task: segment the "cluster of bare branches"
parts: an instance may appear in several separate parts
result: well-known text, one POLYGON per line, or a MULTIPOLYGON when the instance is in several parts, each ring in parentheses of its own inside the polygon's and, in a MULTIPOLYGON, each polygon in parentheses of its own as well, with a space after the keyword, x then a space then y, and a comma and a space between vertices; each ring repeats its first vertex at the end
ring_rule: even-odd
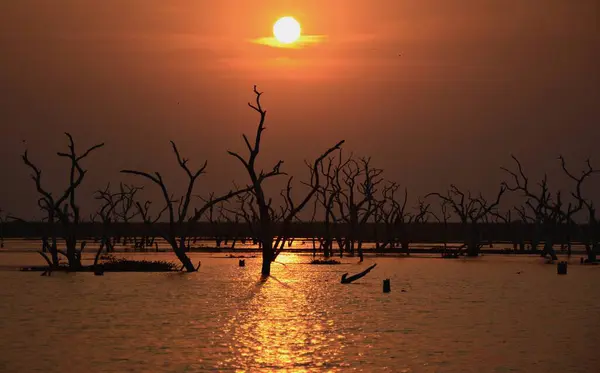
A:
MULTIPOLYGON (((244 168, 248 181, 240 187, 234 183, 232 189, 220 196, 210 192, 206 198, 195 193, 198 182, 209 166, 206 161, 194 169, 190 164, 190 160, 182 156, 176 143, 170 142, 178 167, 187 177, 185 192, 178 196, 174 195, 161 173, 127 169, 120 172, 146 180, 160 192, 161 200, 153 201, 140 199, 139 193, 144 187, 121 183, 115 192, 109 185, 95 192, 94 198, 100 202, 99 209, 90 216, 90 222, 101 222, 102 231, 95 259, 95 265, 103 252, 111 253, 121 237, 116 230, 117 223, 129 223, 136 219, 142 220, 153 238, 143 236, 139 244, 146 246, 159 236, 167 242, 186 271, 192 272, 197 270, 188 256, 192 243, 191 230, 202 218, 211 224, 230 223, 238 227, 245 224, 251 234, 226 234, 227 238, 216 237, 217 246, 234 236, 232 247, 240 240, 252 239, 262 250, 262 275, 269 276, 272 264, 287 244, 291 245, 294 239, 293 225, 312 208, 309 222, 319 222, 312 239, 314 256, 319 250, 326 257, 333 257, 335 244, 341 256, 358 254, 362 262, 364 245, 368 236, 378 250, 399 248, 409 255, 413 227, 428 222, 431 217, 448 232, 448 223, 456 218, 462 226, 464 240, 459 250, 470 256, 478 256, 484 241, 482 226, 491 222, 511 225, 514 211, 522 222, 535 226, 536 230, 531 245, 534 250, 543 241, 542 255, 557 259, 553 244, 566 238, 557 236, 557 227, 567 226, 569 234, 577 229, 584 229, 588 260, 595 261, 600 246, 599 227, 593 202, 583 194, 583 183, 598 171, 587 160, 585 169, 578 175, 570 170, 562 156, 558 158, 565 174, 574 184, 569 196, 563 197, 560 191, 551 192, 546 175, 534 186, 515 156, 516 170, 502 168, 511 178, 501 184, 497 193, 492 199, 451 186, 445 193, 435 192, 416 199, 416 205, 410 204, 408 190, 397 183, 384 179, 383 170, 374 166, 371 158, 342 152, 343 139, 306 164, 308 171, 307 179, 301 182, 300 198, 293 178, 282 171, 284 160, 280 160, 267 170, 261 169, 258 164, 267 111, 261 106, 262 93, 254 86, 255 102, 247 105, 260 116, 254 137, 243 136, 247 154, 228 151, 244 168), (524 199, 523 204, 501 212, 499 206, 507 191, 519 193, 524 199), (278 194, 269 195, 265 186, 267 181, 276 177, 288 177, 285 186, 278 194), (583 227, 575 222, 575 215, 582 211, 586 212, 587 224, 583 227), (440 203, 432 209, 432 196, 440 203)), ((21 157, 29 168, 39 196, 38 205, 45 215, 46 228, 40 253, 52 268, 59 267, 59 254, 66 258, 71 269, 81 268, 81 255, 87 243, 80 239, 81 212, 76 196, 87 172, 81 164, 90 154, 105 144, 97 144, 80 153, 76 149, 73 137, 67 133, 69 151, 56 153, 70 163, 68 185, 57 195, 47 190, 42 180, 42 171, 30 160, 28 150, 21 157), (59 239, 63 239, 67 250, 59 250, 59 239)), ((0 209, 0 228, 4 225, 5 217, 0 209)), ((125 236, 121 238, 124 245, 129 238, 125 236)), ((444 249, 448 240, 444 236, 444 249)), ((570 248, 570 236, 566 240, 570 248)))
POLYGON ((192 200, 195 196, 194 191, 196 182, 200 176, 204 174, 207 167, 206 160, 202 166, 192 171, 188 165, 189 159, 182 157, 175 143, 170 142, 179 167, 188 176, 188 182, 185 194, 177 198, 169 192, 168 188, 160 172, 149 173, 135 170, 121 170, 122 173, 143 177, 159 187, 163 198, 163 204, 158 212, 153 215, 150 210, 152 201, 136 202, 137 209, 144 222, 157 235, 161 237, 170 245, 177 257, 181 262, 186 271, 193 272, 197 270, 199 266, 194 266, 186 253, 189 249, 188 241, 189 231, 192 224, 198 221, 215 206, 234 197, 249 191, 251 187, 236 189, 217 197, 211 196, 211 198, 205 201, 200 208, 192 208, 192 200), (165 231, 157 225, 165 212, 167 216, 168 227, 165 231))
MULTIPOLYGON (((90 216, 90 221, 95 222, 98 218, 102 224, 102 233, 100 239, 100 244, 95 257, 94 265, 97 264, 103 249, 108 253, 113 252, 115 243, 117 239, 114 234, 114 224, 120 222, 125 223, 129 222, 140 214, 138 210, 134 208, 136 201, 136 194, 143 188, 132 185, 120 183, 118 191, 112 192, 110 183, 103 189, 97 190, 95 194, 95 199, 100 201, 100 207, 94 214, 90 216)), ((126 242, 127 237, 123 237, 123 242, 126 242)))
POLYGON ((481 194, 475 196, 469 191, 463 192, 456 185, 451 185, 449 189, 445 194, 437 193, 430 193, 425 197, 436 196, 441 202, 442 218, 437 217, 437 220, 446 222, 451 215, 447 215, 449 208, 461 222, 464 232, 465 241, 462 247, 466 249, 467 256, 478 256, 482 245, 482 239, 480 229, 480 224, 487 221, 491 214, 497 214, 497 208, 500 203, 502 197, 506 190, 506 186, 501 186, 500 190, 493 201, 489 201, 481 194))
MULTIPOLYGON (((595 256, 598 246, 597 242, 595 210, 592 201, 582 196, 582 188, 585 181, 591 176, 599 171, 593 168, 589 160, 585 161, 587 167, 579 176, 575 176, 568 168, 563 156, 558 157, 561 163, 562 170, 575 185, 571 193, 572 201, 566 203, 560 191, 551 192, 546 173, 537 184, 532 186, 529 178, 526 174, 520 161, 513 155, 512 157, 516 164, 516 171, 502 167, 511 176, 512 182, 504 182, 505 187, 509 190, 520 193, 525 200, 524 204, 515 208, 522 221, 533 224, 536 228, 536 236, 532 243, 532 248, 535 249, 540 241, 544 241, 544 249, 540 255, 544 256, 548 255, 554 260, 558 259, 553 245, 557 242, 556 232, 559 225, 567 225, 569 234, 577 225, 574 220, 574 215, 586 208, 588 215, 588 223, 586 248, 589 260, 595 261, 595 256)), ((568 244, 570 254, 570 238, 566 237, 568 244)))

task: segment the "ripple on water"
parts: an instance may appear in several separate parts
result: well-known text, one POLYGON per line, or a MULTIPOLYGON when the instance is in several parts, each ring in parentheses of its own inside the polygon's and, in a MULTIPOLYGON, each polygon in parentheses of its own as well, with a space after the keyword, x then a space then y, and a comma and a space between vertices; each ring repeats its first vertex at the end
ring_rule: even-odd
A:
POLYGON ((568 276, 556 276, 555 267, 541 264, 538 258, 512 258, 487 256, 476 261, 423 259, 373 258, 358 266, 353 259, 343 266, 309 266, 298 263, 308 261, 307 257, 281 256, 284 265, 274 264, 272 279, 258 281, 260 259, 248 259, 246 268, 238 268, 236 260, 197 254, 192 260, 203 260, 200 274, 108 274, 100 278, 87 274, 56 274, 48 278, 29 273, 0 271, 0 352, 0 371, 5 372, 158 372, 265 371, 310 372, 316 371, 465 372, 593 372, 599 362, 595 349, 599 342, 600 324, 594 321, 600 307, 594 298, 598 294, 594 286, 600 273, 595 267, 571 266, 568 276), (357 272, 373 262, 379 263, 375 270, 355 284, 341 285, 338 280, 342 272, 357 272), (381 293, 381 282, 385 277, 392 280, 392 294, 381 293))

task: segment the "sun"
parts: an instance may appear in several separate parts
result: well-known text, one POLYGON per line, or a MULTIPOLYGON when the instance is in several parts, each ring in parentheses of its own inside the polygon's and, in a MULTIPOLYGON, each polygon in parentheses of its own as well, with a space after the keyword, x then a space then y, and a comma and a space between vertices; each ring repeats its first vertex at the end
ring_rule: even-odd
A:
POLYGON ((281 18, 276 21, 273 27, 273 33, 275 38, 281 43, 288 44, 292 43, 296 41, 300 38, 301 34, 301 27, 299 22, 293 17, 288 16, 281 18))

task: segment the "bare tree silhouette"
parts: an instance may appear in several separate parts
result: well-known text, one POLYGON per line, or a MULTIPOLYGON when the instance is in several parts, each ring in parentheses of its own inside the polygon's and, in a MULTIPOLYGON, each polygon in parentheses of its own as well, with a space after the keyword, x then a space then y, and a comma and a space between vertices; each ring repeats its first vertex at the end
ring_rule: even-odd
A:
MULTIPOLYGON (((514 155, 510 155, 517 165, 517 171, 512 171, 504 167, 500 168, 512 176, 513 184, 509 185, 507 181, 502 183, 509 191, 516 192, 521 192, 522 196, 526 198, 524 207, 516 208, 522 219, 527 219, 533 222, 536 226, 535 234, 542 233, 544 244, 544 248, 541 254, 543 256, 549 255, 553 261, 558 259, 555 251, 553 247, 556 237, 556 232, 558 227, 565 215, 562 209, 563 204, 560 192, 556 193, 555 198, 553 198, 548 185, 547 175, 546 173, 538 184, 539 190, 536 192, 532 189, 521 163, 514 155), (533 218, 527 214, 527 208, 533 213, 533 218)), ((574 213, 572 205, 568 205, 567 215, 570 216, 574 213)), ((534 245, 539 241, 536 236, 532 245, 532 249, 536 249, 534 245)))
MULTIPOLYGON (((321 162, 319 173, 320 172, 324 182, 319 188, 315 195, 314 216, 316 214, 318 207, 322 207, 323 211, 323 235, 320 244, 324 257, 328 258, 333 256, 334 227, 338 220, 335 214, 334 207, 334 203, 337 195, 337 191, 333 184, 334 157, 328 157, 327 162, 321 162)), ((307 164, 307 166, 312 167, 311 165, 307 164)))
POLYGON ((432 211, 428 211, 429 214, 433 216, 438 223, 442 223, 444 228, 443 231, 443 253, 447 252, 448 248, 448 221, 452 216, 449 211, 449 203, 444 199, 440 199, 440 210, 437 214, 432 211))
MULTIPOLYGON (((585 246, 588 262, 595 262, 597 254, 600 250, 600 238, 598 235, 599 225, 596 216, 596 210, 592 200, 585 198, 582 193, 583 182, 591 176, 600 172, 600 170, 593 168, 589 159, 585 161, 587 168, 581 172, 581 176, 577 177, 569 170, 562 154, 559 158, 563 171, 570 179, 576 183, 575 188, 571 193, 578 203, 576 208, 567 211, 565 218, 569 227, 569 235, 572 228, 577 225, 572 218, 574 211, 579 211, 585 207, 587 214, 587 225, 584 229, 585 239, 585 246)), ((570 252, 570 244, 569 246, 569 254, 570 252)))
POLYGON ((449 205, 453 210, 460 220, 464 230, 466 242, 464 242, 468 256, 478 256, 481 248, 481 233, 479 225, 484 221, 485 217, 491 213, 499 204, 502 196, 507 188, 503 185, 500 189, 494 202, 488 202, 481 194, 477 197, 473 197, 470 192, 465 193, 459 190, 455 185, 451 185, 445 196, 439 193, 430 193, 425 197, 436 196, 449 205))
POLYGON ((288 181, 286 192, 286 198, 289 208, 282 220, 282 231, 275 232, 272 213, 269 200, 265 195, 263 188, 263 182, 270 177, 286 174, 280 170, 283 160, 278 161, 270 172, 257 171, 256 161, 259 154, 262 135, 265 128, 266 111, 262 108, 260 100, 262 94, 254 85, 255 104, 247 103, 251 108, 258 113, 260 117, 254 141, 252 145, 247 136, 243 135, 244 142, 249 152, 247 159, 234 151, 227 152, 240 161, 249 175, 251 183, 251 189, 258 212, 258 237, 262 245, 262 268, 261 272, 263 276, 270 276, 271 264, 275 259, 278 253, 273 245, 275 237, 286 237, 289 224, 307 204, 318 190, 320 185, 318 168, 323 159, 335 150, 340 148, 344 141, 339 142, 315 160, 311 180, 312 187, 300 203, 295 204, 291 196, 291 177, 288 181))
MULTIPOLYGON (((417 207, 418 212, 414 213, 408 211, 407 207, 408 201, 408 189, 404 189, 403 198, 396 196, 400 186, 394 182, 389 182, 382 190, 383 199, 380 207, 381 215, 381 219, 385 226, 387 232, 392 232, 396 235, 400 235, 399 245, 407 255, 410 254, 410 234, 409 230, 412 223, 422 223, 426 221, 429 213, 430 205, 419 199, 417 207)), ((382 249, 388 246, 391 248, 397 247, 398 241, 395 236, 391 240, 388 233, 383 243, 377 248, 382 249)))
POLYGON ((139 211, 131 212, 131 207, 138 191, 142 188, 131 185, 120 183, 119 188, 119 192, 112 192, 109 183, 106 188, 96 191, 95 199, 102 201, 99 209, 92 218, 93 221, 97 216, 102 224, 102 233, 100 239, 100 244, 95 257, 94 264, 96 266, 103 250, 109 253, 114 251, 114 246, 112 238, 114 224, 123 221, 132 219, 139 215, 139 211))
POLYGON ((87 242, 82 241, 78 250, 77 245, 77 233, 80 220, 80 209, 77 203, 76 191, 83 181, 87 171, 81 167, 81 162, 94 151, 104 146, 103 143, 92 146, 80 155, 76 151, 75 143, 71 134, 65 133, 68 139, 68 153, 58 152, 57 156, 70 160, 69 186, 56 198, 42 186, 42 171, 30 161, 27 149, 22 156, 23 161, 32 171, 31 177, 34 181, 38 192, 41 196, 37 203, 47 214, 47 221, 50 228, 51 242, 47 247, 51 254, 51 261, 43 251, 39 252, 52 268, 59 266, 58 253, 66 256, 70 269, 77 269, 81 268, 81 255, 87 242), (57 220, 61 223, 64 233, 63 237, 66 245, 66 253, 57 248, 57 239, 54 225, 57 220))
POLYGON ((229 192, 218 197, 214 197, 205 202, 203 206, 194 209, 193 213, 190 213, 195 184, 199 176, 205 173, 207 162, 195 171, 191 170, 188 165, 188 159, 182 157, 175 143, 171 140, 171 145, 179 166, 184 171, 188 178, 188 183, 185 194, 178 199, 174 198, 169 192, 160 172, 151 173, 133 170, 121 170, 122 173, 144 177, 159 187, 164 200, 165 205, 156 216, 151 217, 150 212, 151 201, 146 201, 143 205, 138 201, 136 205, 141 216, 146 224, 169 244, 187 272, 193 272, 197 270, 192 263, 186 253, 190 249, 185 245, 190 225, 198 220, 213 206, 236 196, 247 192, 250 188, 241 189, 229 192), (159 229, 157 223, 166 211, 169 224, 167 230, 159 229))
POLYGON ((336 169, 334 181, 337 190, 336 197, 336 202, 340 212, 341 220, 348 224, 349 228, 344 242, 345 250, 353 256, 356 248, 362 262, 363 258, 362 241, 361 237, 356 237, 356 232, 361 232, 368 221, 373 218, 375 214, 379 209, 381 201, 376 198, 379 184, 383 183, 382 169, 371 167, 370 163, 371 159, 364 157, 357 160, 350 155, 347 161, 342 162, 341 166, 336 169))

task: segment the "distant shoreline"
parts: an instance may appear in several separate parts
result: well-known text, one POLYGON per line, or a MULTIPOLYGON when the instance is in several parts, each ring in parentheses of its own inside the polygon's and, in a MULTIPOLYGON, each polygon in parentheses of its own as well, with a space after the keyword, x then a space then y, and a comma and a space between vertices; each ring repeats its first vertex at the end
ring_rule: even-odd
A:
MULTIPOLYGON (((192 253, 218 253, 233 254, 252 253, 259 254, 263 251, 257 248, 234 248, 226 247, 222 248, 212 247, 193 247, 187 252, 192 253)), ((482 248, 480 254, 497 255, 540 255, 543 251, 539 249, 537 251, 525 250, 526 251, 507 249, 482 248)), ((166 248, 157 250, 153 248, 145 250, 135 249, 124 249, 120 248, 110 252, 120 254, 143 254, 166 253, 172 253, 172 249, 166 248)), ((389 254, 406 255, 406 251, 399 248, 379 250, 372 248, 365 248, 363 251, 364 255, 385 255, 389 254)), ((421 247, 409 248, 409 254, 422 254, 441 255, 445 250, 441 247, 425 248, 421 247)), ((35 253, 39 250, 28 248, 19 249, 17 248, 5 248, 0 250, 0 253, 35 253)), ((280 252, 289 253, 311 254, 315 251, 311 248, 285 248, 280 252)), ((572 248, 571 255, 586 255, 585 251, 578 248, 572 248)), ((334 249, 332 257, 339 257, 339 250, 334 249)), ((448 251, 453 250, 457 250, 459 246, 448 246, 448 251)), ((316 251, 317 256, 322 256, 322 250, 318 249, 316 251)), ((564 253, 559 250, 557 254, 562 255, 566 255, 566 249, 564 253)), ((353 257, 347 253, 344 253, 344 257, 353 257)), ((92 253, 92 248, 87 253, 92 253)), ((358 254, 353 255, 358 257, 358 254)))

